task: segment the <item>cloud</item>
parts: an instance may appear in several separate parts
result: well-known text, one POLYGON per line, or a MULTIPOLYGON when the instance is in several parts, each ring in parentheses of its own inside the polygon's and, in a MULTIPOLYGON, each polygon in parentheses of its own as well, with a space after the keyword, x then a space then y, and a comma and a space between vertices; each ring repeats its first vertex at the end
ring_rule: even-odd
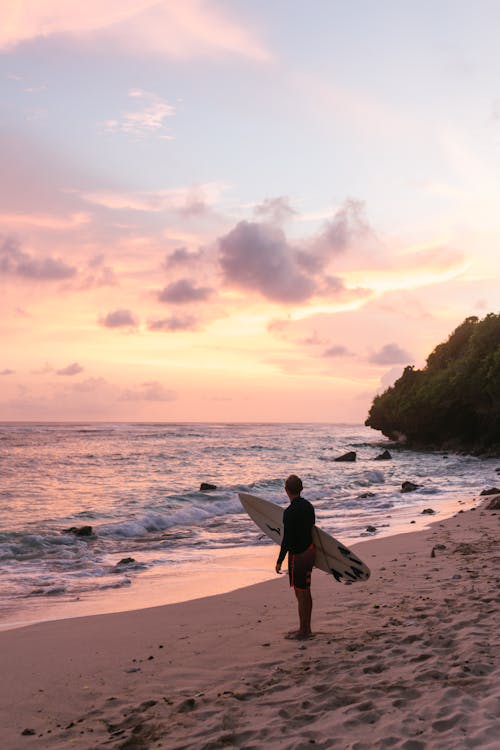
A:
POLYGON ((185 304, 195 302, 203 301, 209 298, 212 294, 213 290, 207 287, 196 287, 187 279, 180 279, 164 288, 158 295, 159 301, 177 304, 185 304))
POLYGON ((291 206, 288 198, 283 196, 275 198, 266 199, 255 207, 254 213, 257 218, 262 218, 277 224, 281 224, 298 213, 291 206))
POLYGON ((81 373, 84 369, 79 363, 75 362, 63 368, 55 371, 57 374, 63 376, 73 376, 81 373))
POLYGON ((17 276, 26 279, 49 281, 61 280, 71 278, 77 273, 77 269, 67 264, 59 258, 44 257, 36 258, 21 250, 19 242, 13 238, 9 237, 3 239, 0 245, 0 273, 7 275, 17 276))
POLYGON ((113 210, 128 210, 154 212, 160 212, 171 211, 185 218, 208 212, 212 204, 216 202, 225 187, 222 183, 212 182, 170 189, 132 193, 109 192, 103 191, 85 192, 80 196, 87 202, 113 210))
POLYGON ((401 366, 394 366, 381 377, 380 381, 382 389, 385 390, 393 385, 397 379, 401 376, 403 370, 401 366))
POLYGON ((111 133, 123 133, 140 139, 151 136, 169 140, 173 138, 166 130, 165 122, 166 118, 171 117, 175 114, 175 108, 157 94, 139 89, 129 91, 128 96, 136 100, 143 100, 144 106, 140 109, 124 113, 119 120, 113 119, 105 121, 105 129, 111 133))
POLYGON ((41 375, 50 373, 54 372, 54 367, 52 366, 47 362, 46 362, 43 367, 40 368, 32 371, 32 374, 41 375))
POLYGON ((11 369, 7 368, 0 371, 0 376, 7 376, 15 373, 15 371, 11 369))
POLYGON ((407 352, 394 343, 385 344, 378 352, 376 352, 369 357, 369 362, 381 365, 388 365, 407 364, 413 360, 412 356, 407 352))
POLYGON ((148 322, 148 329, 151 331, 166 331, 170 332, 194 330, 198 329, 199 325, 198 319, 196 317, 188 315, 182 316, 178 315, 174 315, 167 318, 156 320, 152 320, 148 322))
POLYGON ((0 47, 9 47, 41 37, 50 37, 54 35, 69 35, 73 37, 72 42, 102 39, 108 51, 113 48, 129 50, 142 56, 164 56, 185 59, 228 54, 243 56, 262 62, 271 56, 252 33, 247 22, 233 20, 212 5, 199 0, 184 0, 180 3, 169 0, 101 0, 88 0, 83 5, 57 0, 26 0, 22 3, 4 3, 0 5, 0 47))
POLYGON ((315 282, 301 270, 296 262, 294 249, 288 244, 285 234, 280 228, 264 223, 241 221, 228 234, 218 239, 219 259, 226 283, 245 291, 258 292, 270 300, 283 303, 300 303, 310 298, 315 293, 315 282))
POLYGON ((179 266, 183 266, 185 265, 190 266, 195 262, 199 260, 201 256, 201 252, 189 252, 186 247, 179 247, 165 257, 165 267, 168 269, 179 266))
POLYGON ((344 346, 340 345, 333 345, 325 350, 322 356, 326 358, 330 358, 350 356, 351 352, 344 346))
POLYGON ((364 203, 353 199, 347 199, 334 215, 330 221, 325 222, 320 233, 310 241, 308 248, 298 254, 298 261, 303 268, 312 272, 318 272, 325 268, 331 259, 343 253, 357 240, 373 234, 364 216, 364 203))
POLYGON ((138 321, 134 314, 129 309, 118 309, 107 314, 100 322, 104 327, 112 328, 129 327, 138 327, 138 321))
POLYGON ((94 378, 96 377, 87 378, 82 381, 75 382, 72 386, 73 391, 81 393, 92 393, 100 391, 104 388, 110 387, 103 377, 94 378))
POLYGON ((138 388, 133 390, 129 389, 124 392, 120 397, 120 400, 129 401, 174 401, 177 397, 175 391, 164 387, 162 384, 157 381, 150 381, 142 383, 138 388))
POLYGON ((81 288, 84 289, 98 288, 104 286, 114 286, 118 283, 114 268, 104 264, 104 255, 97 255, 90 259, 87 264, 89 269, 89 271, 82 280, 81 288))
POLYGON ((90 222, 90 214, 82 212, 74 212, 66 216, 60 215, 47 214, 36 212, 30 213, 25 212, 21 213, 12 212, 0 214, 0 222, 11 227, 35 227, 55 231, 62 230, 62 231, 79 227, 90 222))

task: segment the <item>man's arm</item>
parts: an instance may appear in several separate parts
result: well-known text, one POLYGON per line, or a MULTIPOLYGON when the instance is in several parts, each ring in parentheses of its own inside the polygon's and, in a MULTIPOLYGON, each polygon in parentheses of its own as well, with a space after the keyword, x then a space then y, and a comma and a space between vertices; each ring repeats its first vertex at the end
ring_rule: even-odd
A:
POLYGON ((280 551, 276 565, 276 572, 280 574, 282 563, 285 558, 288 551, 289 545, 288 521, 287 514, 288 509, 283 512, 283 523, 284 531, 280 551))

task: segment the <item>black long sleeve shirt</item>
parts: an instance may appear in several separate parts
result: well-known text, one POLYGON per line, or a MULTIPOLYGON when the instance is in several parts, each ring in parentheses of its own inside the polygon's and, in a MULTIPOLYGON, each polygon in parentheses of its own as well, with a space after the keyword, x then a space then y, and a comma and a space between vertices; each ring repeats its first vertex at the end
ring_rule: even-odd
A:
POLYGON ((315 523, 315 514, 314 509, 311 503, 302 497, 298 497, 293 499, 288 507, 284 510, 283 517, 284 534, 278 559, 280 565, 288 552, 297 554, 305 551, 312 544, 312 530, 315 523))

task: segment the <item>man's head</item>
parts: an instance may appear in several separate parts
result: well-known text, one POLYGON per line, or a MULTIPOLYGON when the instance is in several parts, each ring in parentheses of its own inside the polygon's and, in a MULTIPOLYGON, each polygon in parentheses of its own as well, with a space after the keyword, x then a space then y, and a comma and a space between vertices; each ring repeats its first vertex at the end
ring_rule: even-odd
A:
POLYGON ((292 474, 286 479, 285 484, 285 489, 290 499, 292 499, 299 496, 303 488, 302 480, 296 475, 292 474))

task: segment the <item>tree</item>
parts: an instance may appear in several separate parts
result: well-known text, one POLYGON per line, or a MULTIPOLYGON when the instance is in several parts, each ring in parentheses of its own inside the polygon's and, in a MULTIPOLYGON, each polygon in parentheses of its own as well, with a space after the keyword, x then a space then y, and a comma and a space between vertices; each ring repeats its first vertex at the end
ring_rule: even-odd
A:
POLYGON ((491 313, 481 320, 474 316, 469 317, 453 331, 446 342, 439 344, 427 358, 426 365, 421 371, 407 366, 400 378, 382 394, 375 397, 365 424, 380 431, 392 440, 404 436, 409 445, 444 447, 478 451, 491 450, 500 452, 500 315, 491 313))

